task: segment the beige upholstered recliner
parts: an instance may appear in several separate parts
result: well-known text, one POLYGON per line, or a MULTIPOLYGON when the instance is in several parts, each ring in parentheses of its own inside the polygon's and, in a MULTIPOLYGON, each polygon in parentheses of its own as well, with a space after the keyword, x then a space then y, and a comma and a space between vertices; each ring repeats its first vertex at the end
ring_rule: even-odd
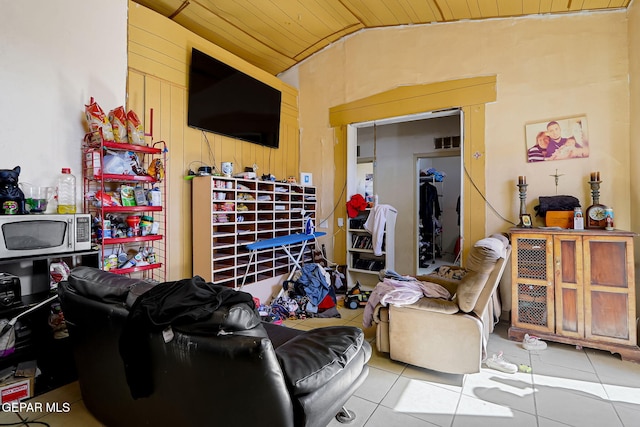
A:
POLYGON ((442 372, 460 374, 480 372, 481 362, 485 357, 485 348, 488 338, 499 318, 501 310, 497 289, 501 277, 510 256, 511 248, 506 237, 499 235, 495 235, 490 238, 480 240, 471 249, 464 265, 467 272, 460 280, 444 278, 435 274, 417 277, 418 280, 437 283, 447 288, 454 297, 450 300, 436 299, 425 297, 410 305, 384 307, 379 304, 374 310, 374 321, 377 325, 376 338, 378 351, 390 354, 390 359, 442 372), (503 245, 497 244, 498 239, 503 245))

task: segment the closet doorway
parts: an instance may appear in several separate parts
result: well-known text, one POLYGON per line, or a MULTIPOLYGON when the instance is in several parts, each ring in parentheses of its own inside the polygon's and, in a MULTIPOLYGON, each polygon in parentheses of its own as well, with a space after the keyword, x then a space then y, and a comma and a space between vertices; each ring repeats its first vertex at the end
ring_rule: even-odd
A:
MULTIPOLYGON (((420 269, 420 231, 419 164, 430 161, 434 163, 435 168, 445 169, 447 176, 444 186, 447 196, 447 216, 453 216, 453 227, 447 223, 447 233, 442 235, 443 241, 442 246, 445 257, 436 258, 437 263, 454 262, 455 243, 463 231, 462 221, 458 227, 455 205, 451 214, 448 208, 450 197, 454 197, 454 204, 462 192, 462 139, 463 119, 461 109, 452 109, 444 111, 432 112, 349 125, 347 135, 347 201, 356 191, 366 197, 372 193, 378 196, 379 203, 388 204, 397 209, 398 213, 395 230, 395 270, 402 274, 416 275, 428 270, 420 269), (364 166, 373 168, 369 179, 360 171, 364 166), (437 149, 437 144, 444 138, 449 141, 437 149), (454 241, 454 246, 450 247, 448 240, 454 241), (457 147, 453 147, 455 137, 457 147)), ((431 263, 429 271, 435 266, 431 263)))
POLYGON ((442 148, 442 152, 437 152, 420 155, 416 155, 416 183, 417 193, 416 198, 418 202, 416 215, 417 257, 418 274, 427 274, 441 265, 459 264, 459 256, 461 249, 461 207, 462 193, 461 158, 459 149, 446 150, 442 148))

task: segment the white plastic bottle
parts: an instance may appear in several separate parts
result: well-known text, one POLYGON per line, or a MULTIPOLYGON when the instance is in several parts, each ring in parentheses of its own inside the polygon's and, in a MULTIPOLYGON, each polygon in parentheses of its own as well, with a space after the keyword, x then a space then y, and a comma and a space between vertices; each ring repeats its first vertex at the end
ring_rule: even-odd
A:
POLYGON ((58 179, 57 196, 58 206, 56 211, 60 214, 76 213, 76 181, 75 176, 71 174, 70 168, 62 168, 61 174, 58 179))

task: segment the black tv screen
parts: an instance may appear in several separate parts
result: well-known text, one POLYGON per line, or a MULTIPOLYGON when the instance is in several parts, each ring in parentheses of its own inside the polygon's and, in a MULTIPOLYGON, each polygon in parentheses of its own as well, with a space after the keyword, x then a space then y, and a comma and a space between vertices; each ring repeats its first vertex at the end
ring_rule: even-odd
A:
POLYGON ((192 52, 188 93, 188 126, 275 148, 279 147, 280 112, 281 108, 281 92, 274 88, 224 63, 213 58, 194 48, 192 52))

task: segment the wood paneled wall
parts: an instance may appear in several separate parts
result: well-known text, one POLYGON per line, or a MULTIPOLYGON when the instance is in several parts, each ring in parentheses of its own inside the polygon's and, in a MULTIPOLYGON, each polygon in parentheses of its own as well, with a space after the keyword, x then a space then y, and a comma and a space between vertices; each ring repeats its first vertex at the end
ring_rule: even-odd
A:
MULTIPOLYGON (((168 148, 166 171, 167 180, 167 281, 192 276, 191 182, 183 178, 190 168, 195 171, 203 164, 218 167, 222 161, 233 161, 235 172, 242 171, 244 167, 257 165, 259 174, 270 173, 283 180, 289 176, 299 177, 299 155, 298 96, 297 90, 268 73, 261 70, 192 33, 160 15, 133 2, 129 2, 127 108, 136 111, 144 121, 146 132, 152 132, 154 141, 164 140, 168 148), (230 65, 282 91, 280 149, 273 149, 187 127, 187 98, 188 76, 191 52, 193 47, 230 65), (149 116, 153 109, 153 125, 149 116)), ((212 230, 202 230, 204 234, 212 230)))

